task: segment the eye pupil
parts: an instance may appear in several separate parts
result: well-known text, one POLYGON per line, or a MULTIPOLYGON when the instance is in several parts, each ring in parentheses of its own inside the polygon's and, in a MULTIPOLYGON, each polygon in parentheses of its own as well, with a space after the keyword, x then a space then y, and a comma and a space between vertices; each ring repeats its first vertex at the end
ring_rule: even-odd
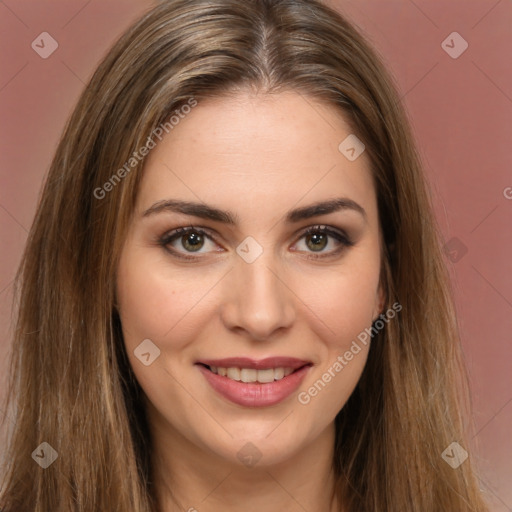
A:
POLYGON ((186 250, 196 251, 200 249, 204 243, 203 236, 194 232, 192 232, 182 237, 182 245, 186 250))
POLYGON ((322 233, 315 233, 307 236, 307 241, 308 247, 314 251, 318 251, 324 249, 327 243, 327 235, 322 233), (310 240, 314 244, 312 248, 309 244, 310 240))

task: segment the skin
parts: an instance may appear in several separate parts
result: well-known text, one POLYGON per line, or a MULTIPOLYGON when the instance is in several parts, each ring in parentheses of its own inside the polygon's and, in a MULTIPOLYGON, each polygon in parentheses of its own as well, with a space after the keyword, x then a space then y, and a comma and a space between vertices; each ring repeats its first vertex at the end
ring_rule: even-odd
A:
POLYGON ((352 132, 338 111, 292 91, 271 95, 246 91, 200 102, 148 155, 131 226, 120 259, 117 277, 117 298, 127 353, 137 379, 147 396, 147 409, 154 452, 156 487, 163 510, 240 511, 281 510, 335 510, 331 464, 334 447, 334 419, 356 386, 367 359, 368 344, 306 405, 299 403, 297 395, 311 387, 383 310, 384 298, 380 283, 381 241, 376 196, 366 152, 351 163, 337 147, 352 132), (296 357, 314 363, 297 392, 275 406, 250 408, 233 404, 214 391, 194 363, 201 359, 243 356, 259 359, 275 355, 296 357), (201 202, 238 215, 236 226, 170 211, 143 216, 153 204, 169 198, 201 202), (355 210, 346 209, 289 224, 283 219, 289 210, 338 197, 350 198, 366 211, 366 218, 355 210), (215 240, 206 238, 198 253, 182 247, 191 237, 183 236, 168 244, 178 252, 198 257, 194 262, 175 257, 157 242, 173 229, 190 226, 207 228, 215 240), (344 247, 330 235, 325 246, 302 235, 305 229, 319 224, 348 234, 355 245, 344 247), (248 235, 254 238, 264 251, 253 263, 246 263, 235 250, 248 235), (133 353, 143 339, 151 339, 161 354, 147 367, 133 353), (250 441, 262 456, 252 468, 243 464, 236 455, 250 441), (168 488, 172 488, 180 508, 174 506, 168 488))

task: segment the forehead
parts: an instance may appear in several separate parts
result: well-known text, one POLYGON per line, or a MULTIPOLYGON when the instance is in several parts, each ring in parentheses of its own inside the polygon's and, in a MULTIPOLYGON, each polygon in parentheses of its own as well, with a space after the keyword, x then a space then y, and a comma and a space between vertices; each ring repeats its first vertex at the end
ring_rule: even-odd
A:
POLYGON ((277 210, 342 195, 364 204, 370 217, 375 214, 375 194, 368 158, 364 152, 355 161, 350 161, 339 151, 339 145, 353 132, 337 109, 295 92, 284 92, 272 95, 241 92, 233 96, 210 99, 201 102, 179 121, 149 154, 145 164, 138 202, 140 211, 153 202, 170 197, 203 202, 220 206, 229 204, 231 210, 239 212, 240 216, 264 215, 267 210, 272 214, 277 210))

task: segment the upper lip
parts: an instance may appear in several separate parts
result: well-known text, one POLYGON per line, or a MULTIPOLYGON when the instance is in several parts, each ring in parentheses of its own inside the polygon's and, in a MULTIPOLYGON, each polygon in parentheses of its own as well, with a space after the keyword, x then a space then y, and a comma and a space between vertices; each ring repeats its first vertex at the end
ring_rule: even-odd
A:
POLYGON ((246 357, 235 357, 219 359, 204 359, 197 361, 197 363, 212 366, 224 368, 236 368, 258 369, 281 368, 281 367, 288 368, 295 370, 304 366, 312 363, 308 361, 290 357, 276 357, 278 356, 257 360, 246 357))

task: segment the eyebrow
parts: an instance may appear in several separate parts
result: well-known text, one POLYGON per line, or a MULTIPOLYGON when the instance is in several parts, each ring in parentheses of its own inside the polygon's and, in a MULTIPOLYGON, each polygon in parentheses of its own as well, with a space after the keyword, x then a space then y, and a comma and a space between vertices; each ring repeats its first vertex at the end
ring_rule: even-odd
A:
MULTIPOLYGON (((156 202, 149 208, 143 212, 142 216, 146 217, 164 212, 172 212, 179 213, 216 221, 231 225, 236 225, 239 221, 239 216, 231 212, 222 210, 208 205, 204 203, 185 201, 173 199, 167 199, 156 202)), ((363 207, 356 202, 348 198, 337 198, 335 199, 323 201, 289 211, 285 217, 285 222, 290 223, 295 223, 307 219, 340 211, 354 211, 358 213, 367 221, 367 214, 363 207)))

